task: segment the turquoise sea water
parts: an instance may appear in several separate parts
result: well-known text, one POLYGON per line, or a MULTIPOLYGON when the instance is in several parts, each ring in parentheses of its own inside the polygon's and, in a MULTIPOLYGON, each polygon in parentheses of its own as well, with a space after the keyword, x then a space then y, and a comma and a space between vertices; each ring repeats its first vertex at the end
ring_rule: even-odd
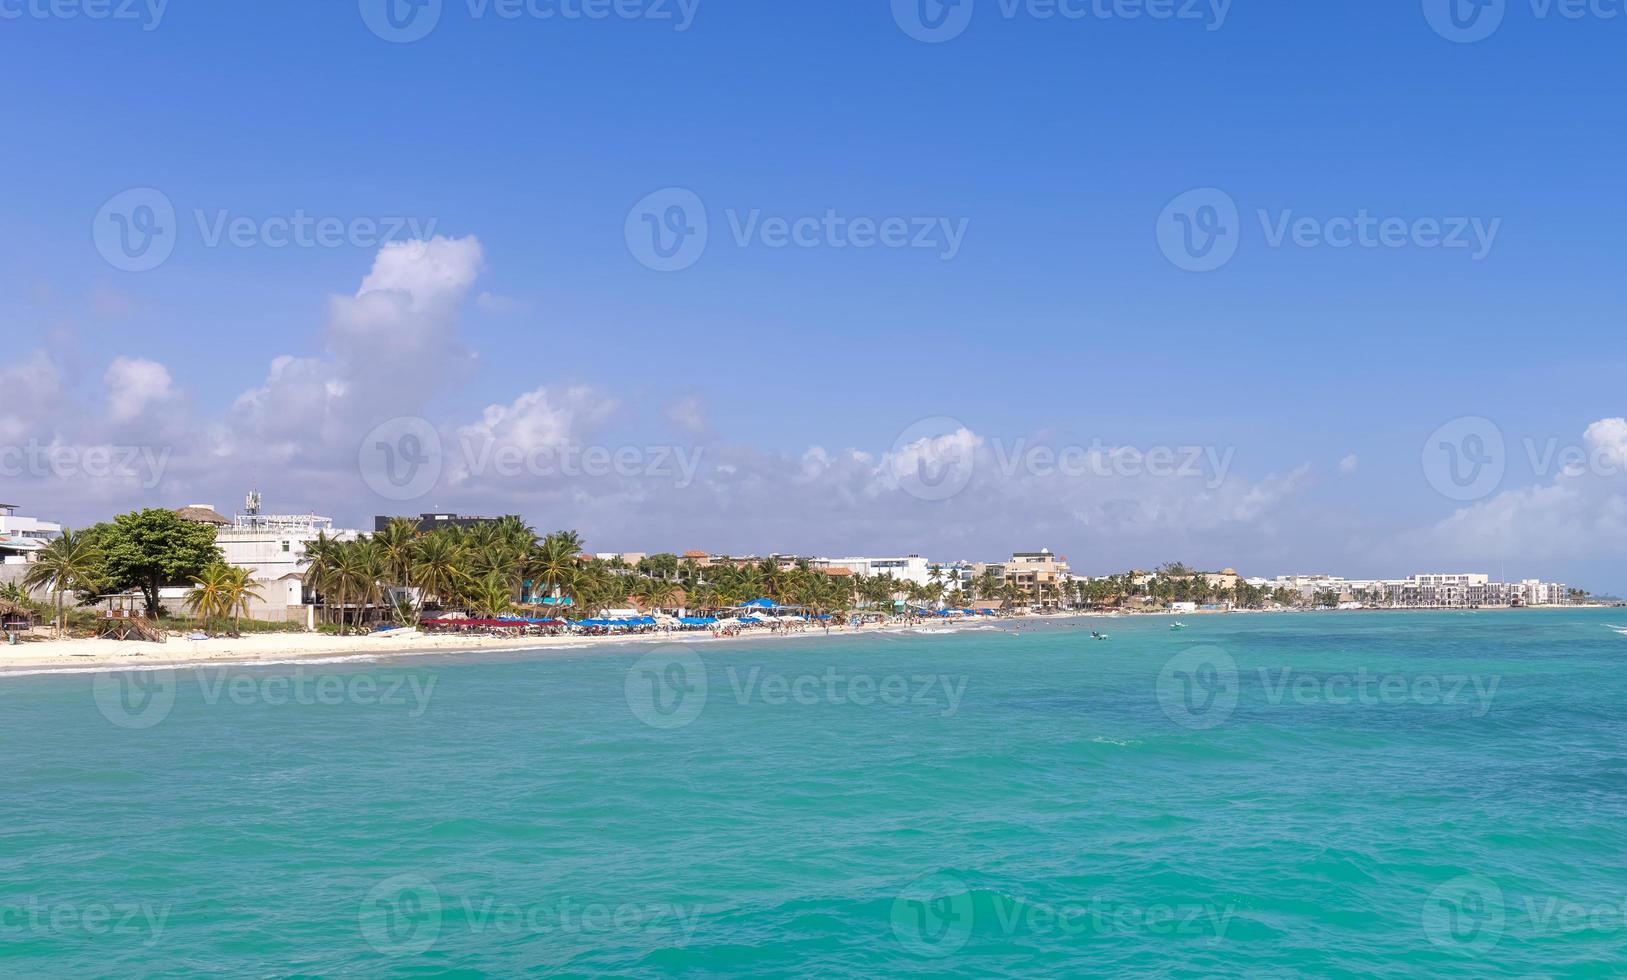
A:
POLYGON ((1623 611, 1355 613, 1191 617, 1183 633, 1156 617, 919 635, 753 641, 242 669, 0 678, 0 975, 803 975, 1598 975, 1627 969, 1627 639, 1623 611))

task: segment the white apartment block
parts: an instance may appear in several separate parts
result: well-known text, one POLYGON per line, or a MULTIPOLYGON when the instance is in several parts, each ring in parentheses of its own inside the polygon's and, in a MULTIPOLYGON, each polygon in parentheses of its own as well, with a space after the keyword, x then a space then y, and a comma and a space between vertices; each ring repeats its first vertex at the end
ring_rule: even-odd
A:
POLYGON ((889 575, 896 580, 927 586, 932 585, 931 563, 917 554, 902 557, 874 558, 858 557, 836 558, 815 558, 810 560, 810 567, 815 569, 828 568, 846 568, 854 574, 871 577, 889 575))
POLYGON ((0 503, 0 564, 25 564, 34 560, 34 556, 53 539, 61 535, 62 527, 58 524, 19 515, 17 505, 0 503))
POLYGON ((1325 575, 1280 576, 1269 584, 1271 588, 1286 588, 1308 598, 1318 592, 1334 592, 1344 599, 1369 605, 1399 608, 1470 608, 1484 606, 1525 606, 1565 604, 1568 600, 1566 586, 1561 583, 1547 583, 1532 579, 1514 583, 1494 582, 1486 573, 1420 573, 1401 579, 1354 579, 1325 575))

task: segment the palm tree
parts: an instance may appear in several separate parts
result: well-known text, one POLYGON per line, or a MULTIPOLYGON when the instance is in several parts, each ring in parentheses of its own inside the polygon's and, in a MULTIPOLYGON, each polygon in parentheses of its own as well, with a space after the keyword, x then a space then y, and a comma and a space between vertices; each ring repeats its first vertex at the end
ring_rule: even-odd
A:
POLYGON ((346 600, 354 594, 361 601, 370 590, 367 583, 369 570, 364 552, 354 543, 339 545, 331 570, 331 579, 338 596, 339 614, 339 633, 344 636, 347 629, 346 600))
POLYGON ((503 576, 492 572, 476 583, 473 592, 474 604, 478 613, 487 618, 497 618, 510 611, 512 607, 510 584, 503 576))
POLYGON ((646 597, 650 603, 652 612, 673 606, 677 597, 681 591, 675 583, 658 578, 646 591, 646 597))
POLYGON ((390 521, 385 528, 373 536, 380 553, 386 580, 395 586, 410 587, 412 565, 419 537, 417 521, 399 517, 390 521))
POLYGON ((200 628, 206 629, 210 620, 226 614, 229 602, 227 595, 231 588, 232 568, 218 563, 208 566, 194 581, 194 587, 186 594, 185 605, 189 612, 198 617, 200 628))
POLYGON ((383 583, 386 565, 383 550, 372 537, 363 535, 350 546, 354 552, 359 574, 357 583, 359 592, 358 597, 363 607, 362 614, 364 621, 373 607, 383 602, 383 583))
POLYGON ((93 589, 101 567, 102 555, 99 547, 87 531, 76 531, 65 527, 60 536, 51 541, 39 554, 26 573, 23 580, 25 588, 32 589, 49 584, 56 597, 57 627, 59 634, 66 629, 64 598, 66 590, 88 591, 93 589))
POLYGON ((688 605, 691 611, 716 609, 719 604, 719 593, 715 586, 703 583, 693 588, 688 594, 688 605))
POLYGON ((258 586, 250 577, 247 569, 228 565, 229 572, 223 593, 224 609, 235 617, 234 635, 241 635, 241 616, 248 610, 251 599, 263 599, 258 586))
POLYGON ((417 603, 414 610, 415 624, 421 618, 422 608, 431 594, 443 602, 454 597, 460 585, 467 577, 462 550, 451 538, 440 533, 434 533, 421 538, 411 568, 411 578, 418 591, 417 603))
POLYGON ((532 553, 527 563, 530 574, 550 591, 551 596, 556 599, 561 598, 561 588, 570 571, 578 567, 579 544, 562 533, 550 534, 532 553))
POLYGON ((321 594, 327 593, 333 584, 333 568, 343 542, 331 538, 323 531, 318 534, 317 538, 306 546, 305 555, 307 566, 303 576, 304 584, 314 592, 321 594))

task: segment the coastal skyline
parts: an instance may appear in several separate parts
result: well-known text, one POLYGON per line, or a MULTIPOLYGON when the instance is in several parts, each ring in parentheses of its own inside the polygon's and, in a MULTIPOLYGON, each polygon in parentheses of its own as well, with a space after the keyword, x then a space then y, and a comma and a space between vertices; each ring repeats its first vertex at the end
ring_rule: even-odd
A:
POLYGON ((1620 971, 1627 918, 1621 704, 1627 703, 1627 406, 1621 397, 1622 103, 1610 89, 1627 29, 1627 0, 1406 0, 1398 4, 1262 4, 1241 0, 877 0, 807 5, 730 0, 359 0, 281 5, 150 0, 0 0, 0 80, 10 81, 0 178, 0 741, 20 747, 4 770, 10 874, 0 879, 0 961, 23 975, 894 977, 1602 975, 1620 971))
POLYGON ((1510 9, 1495 34, 1472 44, 1441 36, 1423 10, 1211 11, 1211 20, 1036 17, 1028 7, 981 3, 956 37, 926 44, 885 4, 807 12, 790 31, 774 14, 740 5, 669 6, 673 18, 539 19, 446 3, 432 31, 410 44, 379 36, 356 6, 282 13, 166 7, 156 24, 46 17, 17 20, 7 67, 18 87, 71 58, 81 68, 10 111, 16 149, 0 167, 15 195, 0 310, 14 329, 0 373, 3 496, 40 518, 81 526, 139 506, 232 505, 255 487, 280 511, 314 511, 358 527, 396 503, 367 480, 389 461, 361 457, 424 419, 444 445, 437 478, 404 509, 520 514, 540 526, 580 527, 593 550, 925 554, 977 558, 1042 544, 1093 570, 1185 561, 1266 575, 1321 572, 1374 577, 1453 567, 1536 576, 1621 594, 1623 451, 1615 320, 1612 172, 1597 140, 1622 110, 1583 82, 1613 55, 1619 24, 1510 9), (1205 229, 1237 232, 1214 253, 1174 255, 1205 229), (1107 98, 1078 97, 1102 69, 1125 79, 1107 98), (254 82, 217 101, 207 80, 224 71, 254 82), (1495 123, 1512 112, 1541 135, 1511 142, 1495 123), (835 38, 846 48, 841 71, 820 70, 835 38), (186 106, 169 113, 107 113, 139 104, 186 106), (221 45, 230 36, 260 38, 263 50, 221 45))

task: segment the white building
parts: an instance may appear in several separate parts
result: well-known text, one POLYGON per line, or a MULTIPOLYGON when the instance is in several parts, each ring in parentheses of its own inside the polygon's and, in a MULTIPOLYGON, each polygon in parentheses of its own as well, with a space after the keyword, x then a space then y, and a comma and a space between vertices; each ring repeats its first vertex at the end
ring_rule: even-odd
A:
POLYGON ((815 569, 839 567, 849 569, 854 575, 873 576, 888 575, 902 582, 910 582, 925 586, 933 584, 930 563, 917 554, 903 557, 889 558, 869 558, 859 557, 837 558, 816 558, 810 560, 810 567, 815 569))
MULTIPOLYGON (((251 493, 246 501, 245 512, 237 515, 228 524, 217 524, 216 542, 227 564, 247 569, 253 579, 263 582, 282 580, 291 575, 302 575, 308 565, 305 548, 321 534, 340 541, 352 541, 361 536, 359 531, 333 528, 333 519, 312 514, 286 515, 260 513, 260 501, 257 493, 251 493)), ((194 505, 190 510, 214 510, 206 505, 194 505)))
POLYGON ((1307 599, 1319 592, 1335 592, 1341 606, 1355 603, 1388 608, 1470 608, 1486 606, 1558 605, 1568 602, 1566 585, 1530 579, 1515 583, 1495 582, 1486 573, 1419 573, 1400 579, 1350 579, 1326 575, 1280 576, 1271 583, 1273 588, 1287 588, 1307 599))
POLYGON ((17 514, 17 505, 0 503, 0 564, 26 564, 53 539, 61 535, 61 525, 17 514))
POLYGON ((1543 605, 1559 605, 1570 602, 1567 587, 1562 583, 1545 583, 1534 578, 1520 581, 1518 588, 1524 604, 1532 606, 1543 605))

